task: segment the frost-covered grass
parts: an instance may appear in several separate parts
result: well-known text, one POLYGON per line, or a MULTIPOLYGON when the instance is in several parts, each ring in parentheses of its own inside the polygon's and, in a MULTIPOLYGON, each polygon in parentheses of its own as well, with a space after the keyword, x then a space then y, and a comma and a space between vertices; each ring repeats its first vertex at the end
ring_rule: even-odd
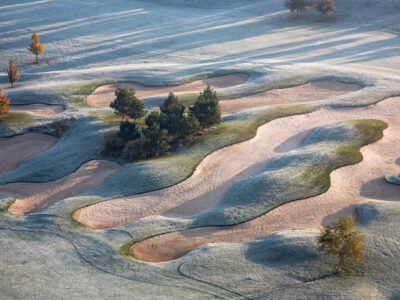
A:
MULTIPOLYGON (((7 177, 0 177, 2 183, 12 180, 51 180, 68 174, 88 159, 98 158, 104 132, 111 126, 86 117, 91 109, 82 104, 85 95, 96 87, 95 82, 102 83, 131 81, 147 84, 176 84, 202 78, 214 72, 248 72, 251 79, 244 85, 218 91, 221 98, 242 96, 277 87, 287 87, 321 78, 329 78, 362 84, 365 88, 356 92, 305 106, 299 112, 325 107, 360 106, 372 104, 393 95, 400 95, 399 20, 400 3, 396 0, 335 0, 337 10, 333 17, 325 18, 311 10, 295 19, 284 9, 281 0, 162 1, 158 0, 50 1, 3 1, 0 5, 0 18, 8 21, 0 30, 0 43, 2 47, 0 83, 6 85, 7 77, 5 71, 10 57, 15 58, 22 76, 16 89, 4 88, 15 104, 43 103, 68 104, 75 110, 67 110, 61 116, 78 116, 77 126, 70 129, 53 149, 29 159, 7 177), (46 48, 40 65, 33 64, 34 56, 25 49, 33 29, 38 31, 46 48)), ((205 246, 174 262, 156 265, 125 259, 116 250, 124 244, 165 232, 193 227, 193 220, 149 217, 123 228, 101 232, 94 232, 72 224, 69 213, 80 205, 174 184, 190 175, 195 165, 206 155, 217 148, 252 136, 255 128, 270 118, 273 108, 248 111, 228 117, 215 135, 173 155, 156 160, 127 165, 101 188, 90 193, 87 198, 79 197, 62 201, 45 215, 12 216, 4 212, 0 214, 0 275, 0 298, 122 298, 153 299, 161 296, 165 299, 194 299, 299 298, 398 298, 399 267, 397 246, 400 209, 397 204, 367 204, 362 206, 359 213, 361 229, 367 233, 367 260, 365 276, 327 278, 305 283, 324 274, 328 266, 317 253, 313 244, 315 234, 294 231, 249 244, 205 246), (51 215, 64 206, 67 214, 51 215)), ((327 150, 331 157, 356 158, 358 152, 350 147, 331 147, 327 142, 316 155, 317 145, 308 145, 310 152, 303 148, 302 162, 313 156, 317 166, 327 150)), ((292 172, 299 178, 307 171, 321 187, 327 184, 324 170, 293 168, 288 165, 281 175, 269 178, 279 182, 292 172)), ((160 99, 147 99, 148 106, 157 105, 160 99)), ((193 100, 193 95, 183 95, 188 103, 193 100)), ((15 134, 22 127, 4 132, 15 134)))
POLYGON ((34 119, 34 118, 29 115, 30 114, 22 113, 10 112, 6 118, 2 119, 0 119, 0 137, 13 136, 11 135, 19 134, 22 130, 30 125, 34 119))
MULTIPOLYGON (((170 222, 175 223, 176 230, 208 226, 221 226, 241 223, 255 218, 285 203, 318 195, 326 191, 330 185, 330 174, 333 170, 343 166, 359 162, 362 158, 359 149, 369 143, 374 142, 382 137, 382 132, 387 126, 386 122, 375 120, 350 120, 319 127, 313 130, 301 147, 272 160, 262 172, 243 179, 232 187, 217 206, 201 214, 186 218, 158 218, 159 226, 154 226, 159 234, 171 231, 170 222)), ((139 227, 145 227, 150 237, 157 234, 149 229, 154 222, 154 218, 145 218, 140 221, 121 227, 136 233, 139 227)))
POLYGON ((400 173, 394 173, 396 174, 392 174, 385 176, 386 181, 387 181, 391 183, 400 185, 400 173))
POLYGON ((0 176, 0 184, 19 181, 40 182, 54 180, 70 174, 80 167, 84 163, 90 160, 95 159, 100 157, 100 152, 102 148, 104 131, 107 131, 109 127, 99 122, 94 118, 87 117, 72 121, 70 127, 61 137, 55 146, 46 151, 31 157, 21 163, 18 168, 11 172, 0 176))

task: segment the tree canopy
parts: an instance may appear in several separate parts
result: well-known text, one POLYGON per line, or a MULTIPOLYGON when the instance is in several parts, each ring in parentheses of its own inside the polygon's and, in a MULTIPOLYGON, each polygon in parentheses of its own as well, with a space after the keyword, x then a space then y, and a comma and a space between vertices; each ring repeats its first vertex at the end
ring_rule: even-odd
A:
POLYGON ((110 107, 114 109, 116 114, 122 118, 122 122, 124 122, 127 115, 136 121, 136 119, 141 117, 145 115, 144 108, 144 103, 135 96, 135 89, 130 89, 126 88, 118 88, 115 93, 116 99, 110 103, 110 107))
POLYGON ((35 32, 31 35, 32 40, 31 44, 29 44, 28 50, 34 54, 35 54, 36 58, 36 63, 38 63, 38 55, 41 55, 45 50, 44 51, 44 46, 41 42, 40 44, 40 36, 35 32))
POLYGON ((320 1, 317 6, 317 10, 323 14, 329 15, 333 13, 336 9, 334 5, 334 0, 320 0, 320 1))
POLYGON ((204 128, 209 127, 213 125, 221 123, 221 110, 220 110, 218 97, 215 91, 208 85, 207 87, 199 96, 192 107, 190 107, 190 112, 196 117, 200 124, 204 128))
POLYGON ((326 255, 331 256, 336 258, 338 262, 338 266, 336 272, 337 273, 341 272, 343 266, 355 264, 364 259, 364 236, 356 227, 354 218, 351 216, 340 217, 339 220, 325 227, 316 240, 320 251, 326 253, 326 255))
POLYGON ((185 106, 179 102, 177 97, 173 93, 169 93, 168 97, 160 107, 161 115, 161 127, 168 130, 168 132, 175 140, 179 136, 183 126, 185 106))
POLYGON ((2 89, 0 89, 0 119, 3 118, 8 115, 9 111, 9 107, 10 99, 7 98, 7 96, 2 94, 2 89))
POLYGON ((19 75, 19 71, 17 67, 14 59, 10 59, 9 63, 9 67, 7 71, 9 80, 9 81, 11 84, 12 89, 14 87, 14 83, 19 80, 20 76, 19 75))

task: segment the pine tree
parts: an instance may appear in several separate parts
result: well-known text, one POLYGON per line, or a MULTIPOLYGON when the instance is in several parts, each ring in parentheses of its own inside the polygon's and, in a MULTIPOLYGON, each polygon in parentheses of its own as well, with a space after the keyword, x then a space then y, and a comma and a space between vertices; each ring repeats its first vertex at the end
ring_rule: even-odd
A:
POLYGON ((316 7, 318 11, 325 15, 325 14, 328 15, 332 14, 336 9, 334 5, 334 0, 320 0, 320 1, 316 7))
POLYGON ((116 114, 122 118, 122 122, 124 122, 127 115, 135 119, 135 123, 137 118, 144 116, 144 103, 135 96, 135 90, 126 88, 118 88, 115 93, 116 99, 110 103, 110 107, 114 109, 116 114))
POLYGON ((307 9, 307 5, 306 0, 286 0, 284 6, 289 9, 292 13, 295 11, 296 11, 296 17, 298 16, 299 12, 303 12, 307 9))
POLYGON ((171 146, 170 143, 173 139, 168 135, 168 131, 166 129, 162 129, 160 125, 161 121, 161 116, 159 112, 153 111, 146 117, 145 121, 147 128, 143 130, 144 135, 146 140, 146 151, 149 157, 157 156, 157 157, 169 150, 171 146))
POLYGON ((9 81, 11 84, 12 89, 14 87, 14 83, 19 80, 20 76, 19 77, 19 72, 14 59, 10 59, 9 63, 9 67, 7 71, 9 80, 9 81))
POLYGON ((34 54, 35 54, 36 58, 36 63, 39 63, 38 56, 44 52, 44 45, 40 43, 40 36, 35 32, 34 32, 31 37, 32 38, 32 42, 33 43, 29 44, 28 50, 34 54))
POLYGON ((1 119, 7 116, 9 112, 9 107, 10 99, 8 99, 6 95, 2 95, 2 89, 0 89, 0 119, 1 119))
POLYGON ((134 140, 140 137, 140 133, 138 129, 136 128, 136 124, 128 121, 125 121, 120 123, 120 128, 118 134, 117 132, 117 136, 126 141, 134 140))
POLYGON ((338 266, 336 273, 341 272, 343 266, 347 265, 351 265, 358 262, 364 258, 364 247, 363 243, 364 239, 364 235, 356 228, 355 222, 352 216, 345 216, 347 217, 342 217, 336 222, 328 226, 326 226, 316 240, 319 246, 319 250, 326 253, 327 255, 336 257, 338 261, 338 266))
POLYGON ((190 112, 184 116, 182 129, 181 134, 181 138, 182 138, 189 141, 193 140, 194 136, 199 132, 201 127, 199 122, 195 116, 191 113, 190 112))
POLYGON ((196 118, 200 124, 204 128, 209 127, 213 125, 221 123, 221 111, 219 105, 218 97, 215 91, 214 92, 208 84, 206 89, 201 93, 196 101, 192 107, 190 107, 190 111, 196 118))
POLYGON ((179 136, 179 134, 182 130, 184 116, 185 106, 179 102, 178 98, 172 93, 169 93, 168 97, 160 107, 161 115, 161 128, 167 129, 169 134, 175 139, 179 136))

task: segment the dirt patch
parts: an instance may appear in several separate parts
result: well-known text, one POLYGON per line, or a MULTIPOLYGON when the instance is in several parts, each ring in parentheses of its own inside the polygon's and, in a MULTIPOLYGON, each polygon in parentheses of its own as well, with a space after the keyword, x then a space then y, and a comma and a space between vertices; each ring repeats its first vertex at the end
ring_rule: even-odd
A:
MULTIPOLYGON (((323 109, 309 114, 284 118, 267 123, 264 128, 269 127, 269 136, 266 136, 265 142, 269 143, 275 132, 291 131, 291 135, 295 137, 301 132, 327 123, 349 119, 372 118, 383 120, 389 123, 389 127, 384 133, 384 137, 379 141, 361 149, 364 159, 360 163, 338 169, 331 173, 331 188, 324 194, 314 197, 285 204, 262 216, 251 221, 239 225, 223 227, 211 227, 188 230, 161 235, 136 243, 131 249, 132 254, 137 258, 145 261, 160 262, 174 259, 201 245, 209 243, 242 243, 264 238, 279 231, 293 229, 308 229, 317 230, 336 219, 337 217, 350 214, 355 215, 357 205, 370 201, 400 201, 400 186, 389 184, 384 179, 384 175, 395 167, 400 149, 400 141, 398 137, 400 130, 400 121, 397 117, 400 113, 400 97, 393 97, 370 107, 338 110, 331 110, 323 109)), ((280 141, 286 143, 286 133, 280 141)), ((252 153, 251 147, 248 154, 252 153)), ((264 131, 260 128, 259 133, 264 131)))
POLYGON ((360 85, 334 81, 317 81, 298 86, 289 88, 272 90, 254 94, 246 97, 224 100, 220 101, 221 110, 224 114, 228 114, 248 109, 270 105, 316 101, 338 96, 358 90, 362 88, 360 85))
POLYGON ((60 113, 61 112, 65 110, 64 106, 60 105, 56 105, 36 104, 30 104, 28 105, 10 105, 10 111, 15 112, 21 112, 29 114, 35 116, 47 116, 60 113))
POLYGON ((12 183, 0 186, 0 195, 16 197, 16 201, 9 207, 9 212, 15 214, 25 214, 38 211, 53 204, 58 201, 84 193, 97 187, 104 183, 110 176, 120 168, 118 164, 110 161, 95 160, 87 162, 83 165, 75 172, 58 180, 41 183, 34 183, 24 182, 12 183))
POLYGON ((109 105, 115 98, 115 90, 120 87, 134 88, 136 92, 136 96, 141 99, 152 96, 164 94, 171 92, 177 93, 180 92, 201 92, 209 84, 212 88, 216 90, 241 84, 248 80, 248 75, 243 73, 236 73, 227 75, 195 81, 193 82, 179 85, 169 86, 144 85, 137 83, 130 83, 130 82, 106 85, 99 87, 90 95, 85 100, 85 104, 95 107, 109 107, 109 105))
POLYGON ((52 147, 58 140, 57 138, 44 134, 32 133, 20 135, 8 138, 0 138, 0 174, 8 173, 15 169, 21 162, 34 155, 44 151, 52 147))

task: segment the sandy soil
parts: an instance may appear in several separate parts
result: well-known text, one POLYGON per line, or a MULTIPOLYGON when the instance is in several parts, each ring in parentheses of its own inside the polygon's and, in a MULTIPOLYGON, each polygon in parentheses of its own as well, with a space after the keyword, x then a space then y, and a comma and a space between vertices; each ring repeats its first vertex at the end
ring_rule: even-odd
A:
MULTIPOLYGON (((225 193, 237 182, 250 175, 262 170, 271 158, 277 156, 275 152, 289 150, 298 146, 308 133, 286 125, 286 119, 281 119, 261 127, 254 139, 214 152, 201 162, 192 176, 183 182, 169 188, 140 195, 116 199, 100 203, 77 210, 72 216, 75 220, 93 229, 103 229, 117 227, 134 221, 140 218, 151 215, 180 216, 192 215, 204 211, 218 203, 225 193), (274 151, 283 141, 290 138, 293 134, 294 129, 300 134, 280 147, 278 151, 274 151), (270 132, 278 132, 281 134, 271 136, 270 132)), ((300 94, 307 90, 307 97, 310 101, 320 99, 322 94, 327 97, 331 96, 330 91, 336 95, 341 84, 335 82, 331 83, 331 87, 325 82, 317 85, 311 84, 285 89, 278 92, 284 99, 289 99, 298 89, 300 94)))
POLYGON ((20 135, 8 138, 0 138, 0 174, 4 174, 9 172, 13 170, 23 161, 29 157, 44 151, 50 148, 57 142, 57 138, 44 134, 32 133, 20 135))
POLYGON ((57 114, 65 110, 64 106, 60 105, 56 105, 36 104, 32 104, 28 105, 10 105, 9 107, 11 112, 21 112, 36 116, 46 116, 50 115, 57 114))
POLYGON ((34 183, 24 182, 12 183, 0 186, 0 195, 12 196, 17 199, 9 208, 9 213, 20 214, 25 214, 40 210, 63 199, 84 193, 102 184, 115 172, 121 167, 118 164, 110 161, 95 160, 87 162, 83 165, 75 172, 58 180, 41 183, 34 183))
POLYGON ((152 96, 159 95, 171 92, 177 93, 180 92, 201 92, 209 84, 212 88, 216 90, 241 84, 248 80, 248 75, 243 73, 234 73, 236 74, 231 74, 192 82, 180 85, 170 86, 164 86, 144 85, 137 83, 132 83, 130 82, 106 85, 99 87, 90 95, 85 100, 85 104, 95 107, 108 107, 110 103, 115 99, 115 90, 120 87, 125 87, 134 88, 136 92, 136 96, 140 99, 152 96))
MULTIPOLYGON (((383 120, 389 123, 389 128, 385 130, 383 139, 371 145, 364 147, 361 151, 364 157, 363 161, 358 164, 337 169, 331 175, 332 185, 328 192, 316 197, 290 203, 282 206, 260 217, 248 222, 234 226, 201 228, 166 234, 145 240, 134 245, 131 249, 133 255, 138 259, 156 262, 166 261, 176 258, 201 245, 209 243, 227 243, 246 242, 262 238, 282 230, 297 229, 311 229, 316 230, 331 222, 339 216, 351 214, 355 215, 355 207, 361 203, 371 201, 400 201, 400 186, 393 185, 384 181, 384 175, 397 167, 396 162, 400 148, 400 141, 398 137, 400 130, 400 120, 398 116, 400 112, 400 97, 393 97, 370 107, 335 111, 323 109, 310 114, 285 118, 274 121, 260 128, 257 138, 268 128, 268 132, 278 132, 283 133, 278 140, 272 135, 265 135, 267 144, 271 143, 275 146, 281 144, 276 150, 289 150, 300 142, 299 134, 308 130, 313 127, 332 122, 356 118, 373 118, 383 120), (292 139, 286 140, 289 133, 292 139)), ((252 161, 253 151, 241 154, 246 156, 245 162, 252 161)), ((224 150, 214 154, 222 155, 224 150)), ((251 150, 251 142, 246 142, 251 150)), ((233 162, 236 158, 227 157, 233 162)), ((212 192, 207 196, 212 196, 212 192)))
POLYGON ((226 114, 237 112, 247 109, 269 105, 293 103, 296 102, 306 102, 326 99, 358 90, 363 87, 359 85, 332 81, 317 81, 294 87, 282 89, 277 89, 254 94, 246 97, 219 101, 222 112, 226 114))

